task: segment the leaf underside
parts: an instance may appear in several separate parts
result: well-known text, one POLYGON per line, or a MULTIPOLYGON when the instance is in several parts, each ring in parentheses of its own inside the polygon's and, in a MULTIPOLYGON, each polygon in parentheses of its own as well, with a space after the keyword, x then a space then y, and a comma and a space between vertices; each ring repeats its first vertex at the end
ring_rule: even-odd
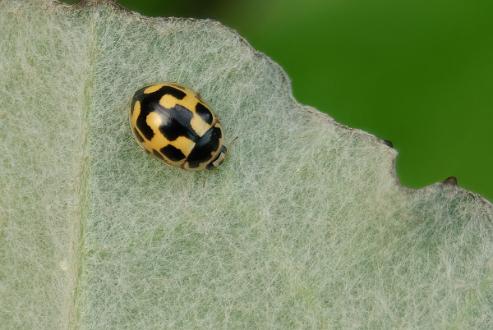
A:
POLYGON ((493 208, 489 202, 452 184, 437 184, 416 191, 399 186, 394 171, 395 151, 371 135, 339 125, 329 117, 294 101, 286 74, 267 57, 255 51, 237 34, 214 21, 166 18, 145 18, 100 0, 73 7, 46 0, 28 1, 2 0, 0 4, 0 322, 7 329, 298 328, 493 328, 493 208), (133 139, 128 125, 128 110, 132 94, 143 85, 172 80, 198 90, 221 118, 230 155, 217 171, 193 172, 167 167, 141 150, 133 139))

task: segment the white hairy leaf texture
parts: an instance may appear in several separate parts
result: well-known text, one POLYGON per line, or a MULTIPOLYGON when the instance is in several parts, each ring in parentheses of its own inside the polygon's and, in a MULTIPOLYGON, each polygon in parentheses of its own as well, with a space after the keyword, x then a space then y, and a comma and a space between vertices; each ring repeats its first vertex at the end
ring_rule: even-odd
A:
POLYGON ((396 152, 372 135, 337 124, 331 118, 293 100, 289 80, 279 66, 253 49, 235 32, 213 21, 169 18, 147 18, 123 10, 105 1, 91 1, 72 7, 48 0, 0 0, 0 329, 192 329, 384 328, 493 329, 493 207, 489 202, 448 182, 413 191, 399 185, 394 168, 396 152), (146 85, 163 81, 176 81, 199 92, 221 119, 229 152, 227 160, 215 171, 189 172, 167 166, 141 150, 130 133, 128 113, 133 92, 146 85))

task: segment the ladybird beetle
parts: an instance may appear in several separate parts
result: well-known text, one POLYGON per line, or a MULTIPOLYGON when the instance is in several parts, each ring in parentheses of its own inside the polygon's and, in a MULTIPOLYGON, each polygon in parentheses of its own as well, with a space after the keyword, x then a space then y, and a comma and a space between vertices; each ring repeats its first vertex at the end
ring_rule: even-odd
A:
POLYGON ((224 161, 227 150, 223 143, 223 134, 219 119, 197 93, 188 88, 176 83, 167 82, 143 87, 134 94, 129 116, 132 131, 139 144, 146 150, 170 165, 189 170, 211 169, 217 167, 224 161))

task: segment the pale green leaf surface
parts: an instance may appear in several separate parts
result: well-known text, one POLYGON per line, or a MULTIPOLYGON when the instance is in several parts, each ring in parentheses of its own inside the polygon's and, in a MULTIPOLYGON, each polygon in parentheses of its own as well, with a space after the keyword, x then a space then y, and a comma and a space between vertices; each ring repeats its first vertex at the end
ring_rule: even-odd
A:
POLYGON ((318 111, 299 105, 292 97, 289 82, 282 70, 268 58, 254 51, 240 36, 215 22, 204 20, 145 18, 102 3, 73 8, 48 1, 2 0, 0 10, 0 328, 19 329, 306 328, 493 328, 493 210, 491 204, 478 196, 451 185, 438 184, 416 191, 400 187, 394 172, 395 151, 364 132, 343 127, 318 111), (231 155, 217 171, 192 173, 168 167, 143 152, 134 141, 128 125, 128 110, 133 92, 148 83, 173 80, 197 89, 221 117, 231 155))

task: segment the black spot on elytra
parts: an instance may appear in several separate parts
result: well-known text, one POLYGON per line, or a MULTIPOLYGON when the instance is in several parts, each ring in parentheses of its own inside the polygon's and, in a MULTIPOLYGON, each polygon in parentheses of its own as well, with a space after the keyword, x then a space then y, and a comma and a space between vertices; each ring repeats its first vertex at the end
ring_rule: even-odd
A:
POLYGON ((195 109, 197 113, 204 121, 210 125, 211 123, 212 125, 213 117, 213 116, 209 109, 206 106, 199 102, 196 106, 195 109))
POLYGON ((190 168, 194 168, 198 167, 202 163, 206 162, 210 162, 211 154, 217 150, 219 146, 219 140, 221 139, 222 135, 221 129, 217 127, 212 127, 201 137, 197 141, 196 139, 196 144, 191 153, 188 155, 187 160, 190 168))
MULTIPOLYGON (((134 105, 137 100, 141 102, 141 110, 136 123, 137 126, 142 133, 146 139, 151 140, 154 134, 151 128, 146 121, 147 116, 152 112, 156 111, 157 112, 165 110, 159 103, 160 99, 165 95, 169 94, 180 100, 186 96, 186 93, 175 88, 170 86, 164 86, 158 90, 154 92, 149 94, 145 94, 144 91, 147 87, 141 89, 136 92, 133 98, 132 104, 134 105)), ((131 110, 133 112, 133 105, 131 110)))
POLYGON ((170 141, 176 140, 178 137, 183 136, 188 138, 193 141, 196 141, 199 137, 195 132, 191 126, 191 120, 193 116, 192 112, 186 108, 180 105, 176 105, 170 110, 160 109, 159 112, 165 111, 166 113, 162 116, 167 116, 166 123, 159 127, 160 132, 170 141))
POLYGON ((185 158, 185 156, 182 152, 182 151, 175 147, 171 145, 167 145, 161 149, 160 150, 163 155, 169 159, 173 161, 179 161, 185 158))

